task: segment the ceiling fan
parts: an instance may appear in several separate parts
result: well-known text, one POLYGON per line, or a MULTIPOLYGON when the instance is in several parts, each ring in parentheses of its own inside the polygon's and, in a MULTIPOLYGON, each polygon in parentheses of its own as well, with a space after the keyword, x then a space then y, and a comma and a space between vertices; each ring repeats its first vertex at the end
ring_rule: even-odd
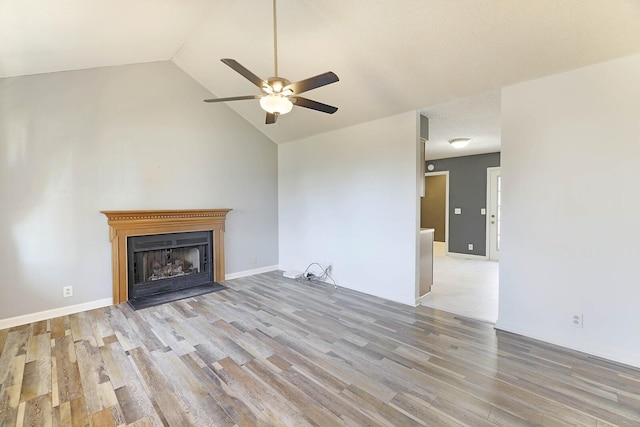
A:
POLYGON ((253 95, 208 99, 203 100, 208 103, 255 99, 260 99, 260 105, 266 112, 266 124, 275 124, 279 115, 290 113, 294 105, 330 114, 335 113, 339 108, 299 96, 299 94, 339 81, 338 76, 332 72, 328 72, 293 83, 282 77, 278 76, 276 0, 273 1, 274 49, 274 77, 263 80, 235 60, 226 58, 220 60, 262 90, 262 95, 253 95))

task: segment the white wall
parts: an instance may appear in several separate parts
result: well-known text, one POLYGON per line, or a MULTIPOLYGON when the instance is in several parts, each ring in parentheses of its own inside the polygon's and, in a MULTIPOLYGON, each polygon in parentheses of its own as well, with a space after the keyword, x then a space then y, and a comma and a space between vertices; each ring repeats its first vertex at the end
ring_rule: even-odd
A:
POLYGON ((640 276, 638 266, 640 259, 640 200, 638 189, 640 176, 640 54, 504 88, 502 99, 503 234, 500 276, 500 307, 497 327, 640 367, 640 276), (573 313, 584 313, 584 329, 573 327, 571 322, 573 313))
POLYGON ((279 219, 280 265, 282 269, 303 271, 309 263, 318 262, 324 265, 332 264, 334 276, 338 285, 407 304, 415 305, 416 259, 418 220, 417 178, 418 174, 417 147, 417 113, 410 112, 303 139, 278 147, 279 175, 279 219))
POLYGON ((226 260, 227 274, 277 264, 277 146, 222 104, 205 104, 201 100, 212 95, 171 62, 155 63, 0 79, 0 187, 2 202, 0 213, 0 320, 12 317, 111 297, 111 256, 107 222, 99 210, 195 208, 234 208, 228 216, 226 239, 226 260), (74 286, 74 297, 62 299, 62 288, 65 284, 74 286))

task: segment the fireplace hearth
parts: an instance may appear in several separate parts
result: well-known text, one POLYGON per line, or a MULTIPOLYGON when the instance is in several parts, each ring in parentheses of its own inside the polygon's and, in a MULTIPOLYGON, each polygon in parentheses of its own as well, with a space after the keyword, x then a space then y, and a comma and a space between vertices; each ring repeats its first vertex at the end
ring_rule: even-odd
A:
POLYGON ((113 281, 113 300, 115 304, 131 300, 175 293, 190 296, 198 293, 202 288, 225 280, 224 251, 225 216, 232 209, 198 209, 193 210, 117 211, 102 211, 108 218, 112 251, 113 281))

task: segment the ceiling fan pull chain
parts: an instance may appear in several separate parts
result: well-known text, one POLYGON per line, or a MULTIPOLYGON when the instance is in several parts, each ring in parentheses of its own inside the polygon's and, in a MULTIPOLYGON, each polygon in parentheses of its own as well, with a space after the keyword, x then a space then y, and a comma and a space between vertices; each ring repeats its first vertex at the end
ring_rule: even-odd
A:
POLYGON ((274 39, 274 68, 275 73, 274 77, 278 77, 278 65, 277 44, 277 28, 276 7, 276 0, 273 0, 273 17, 274 39))

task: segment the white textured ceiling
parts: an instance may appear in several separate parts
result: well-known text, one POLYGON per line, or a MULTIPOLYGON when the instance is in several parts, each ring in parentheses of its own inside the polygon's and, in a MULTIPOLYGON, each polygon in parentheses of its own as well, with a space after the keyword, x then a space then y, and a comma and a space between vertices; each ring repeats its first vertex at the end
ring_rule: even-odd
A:
MULTIPOLYGON (((264 115, 256 101, 239 101, 227 104, 275 142, 284 142, 410 110, 428 111, 429 107, 493 90, 509 84, 634 53, 640 52, 640 0, 279 0, 278 5, 280 75, 294 81, 332 70, 341 78, 338 83, 306 93, 309 98, 337 106, 340 110, 332 116, 297 107, 274 125, 264 125, 264 115)), ((271 0, 0 0, 0 77, 171 59, 218 97, 257 94, 257 89, 218 59, 232 57, 261 77, 273 75, 271 0)), ((203 104, 214 115, 220 104, 203 104)))
POLYGON ((14 76, 155 61, 171 59, 210 12, 213 3, 208 0, 0 0, 0 77, 14 76))
POLYGON ((481 94, 457 99, 445 103, 422 109, 420 113, 429 118, 429 138, 425 146, 425 159, 430 160, 486 153, 497 152, 501 150, 500 101, 500 90, 492 90, 481 94), (468 146, 462 149, 455 149, 448 141, 456 138, 471 138, 468 146))

